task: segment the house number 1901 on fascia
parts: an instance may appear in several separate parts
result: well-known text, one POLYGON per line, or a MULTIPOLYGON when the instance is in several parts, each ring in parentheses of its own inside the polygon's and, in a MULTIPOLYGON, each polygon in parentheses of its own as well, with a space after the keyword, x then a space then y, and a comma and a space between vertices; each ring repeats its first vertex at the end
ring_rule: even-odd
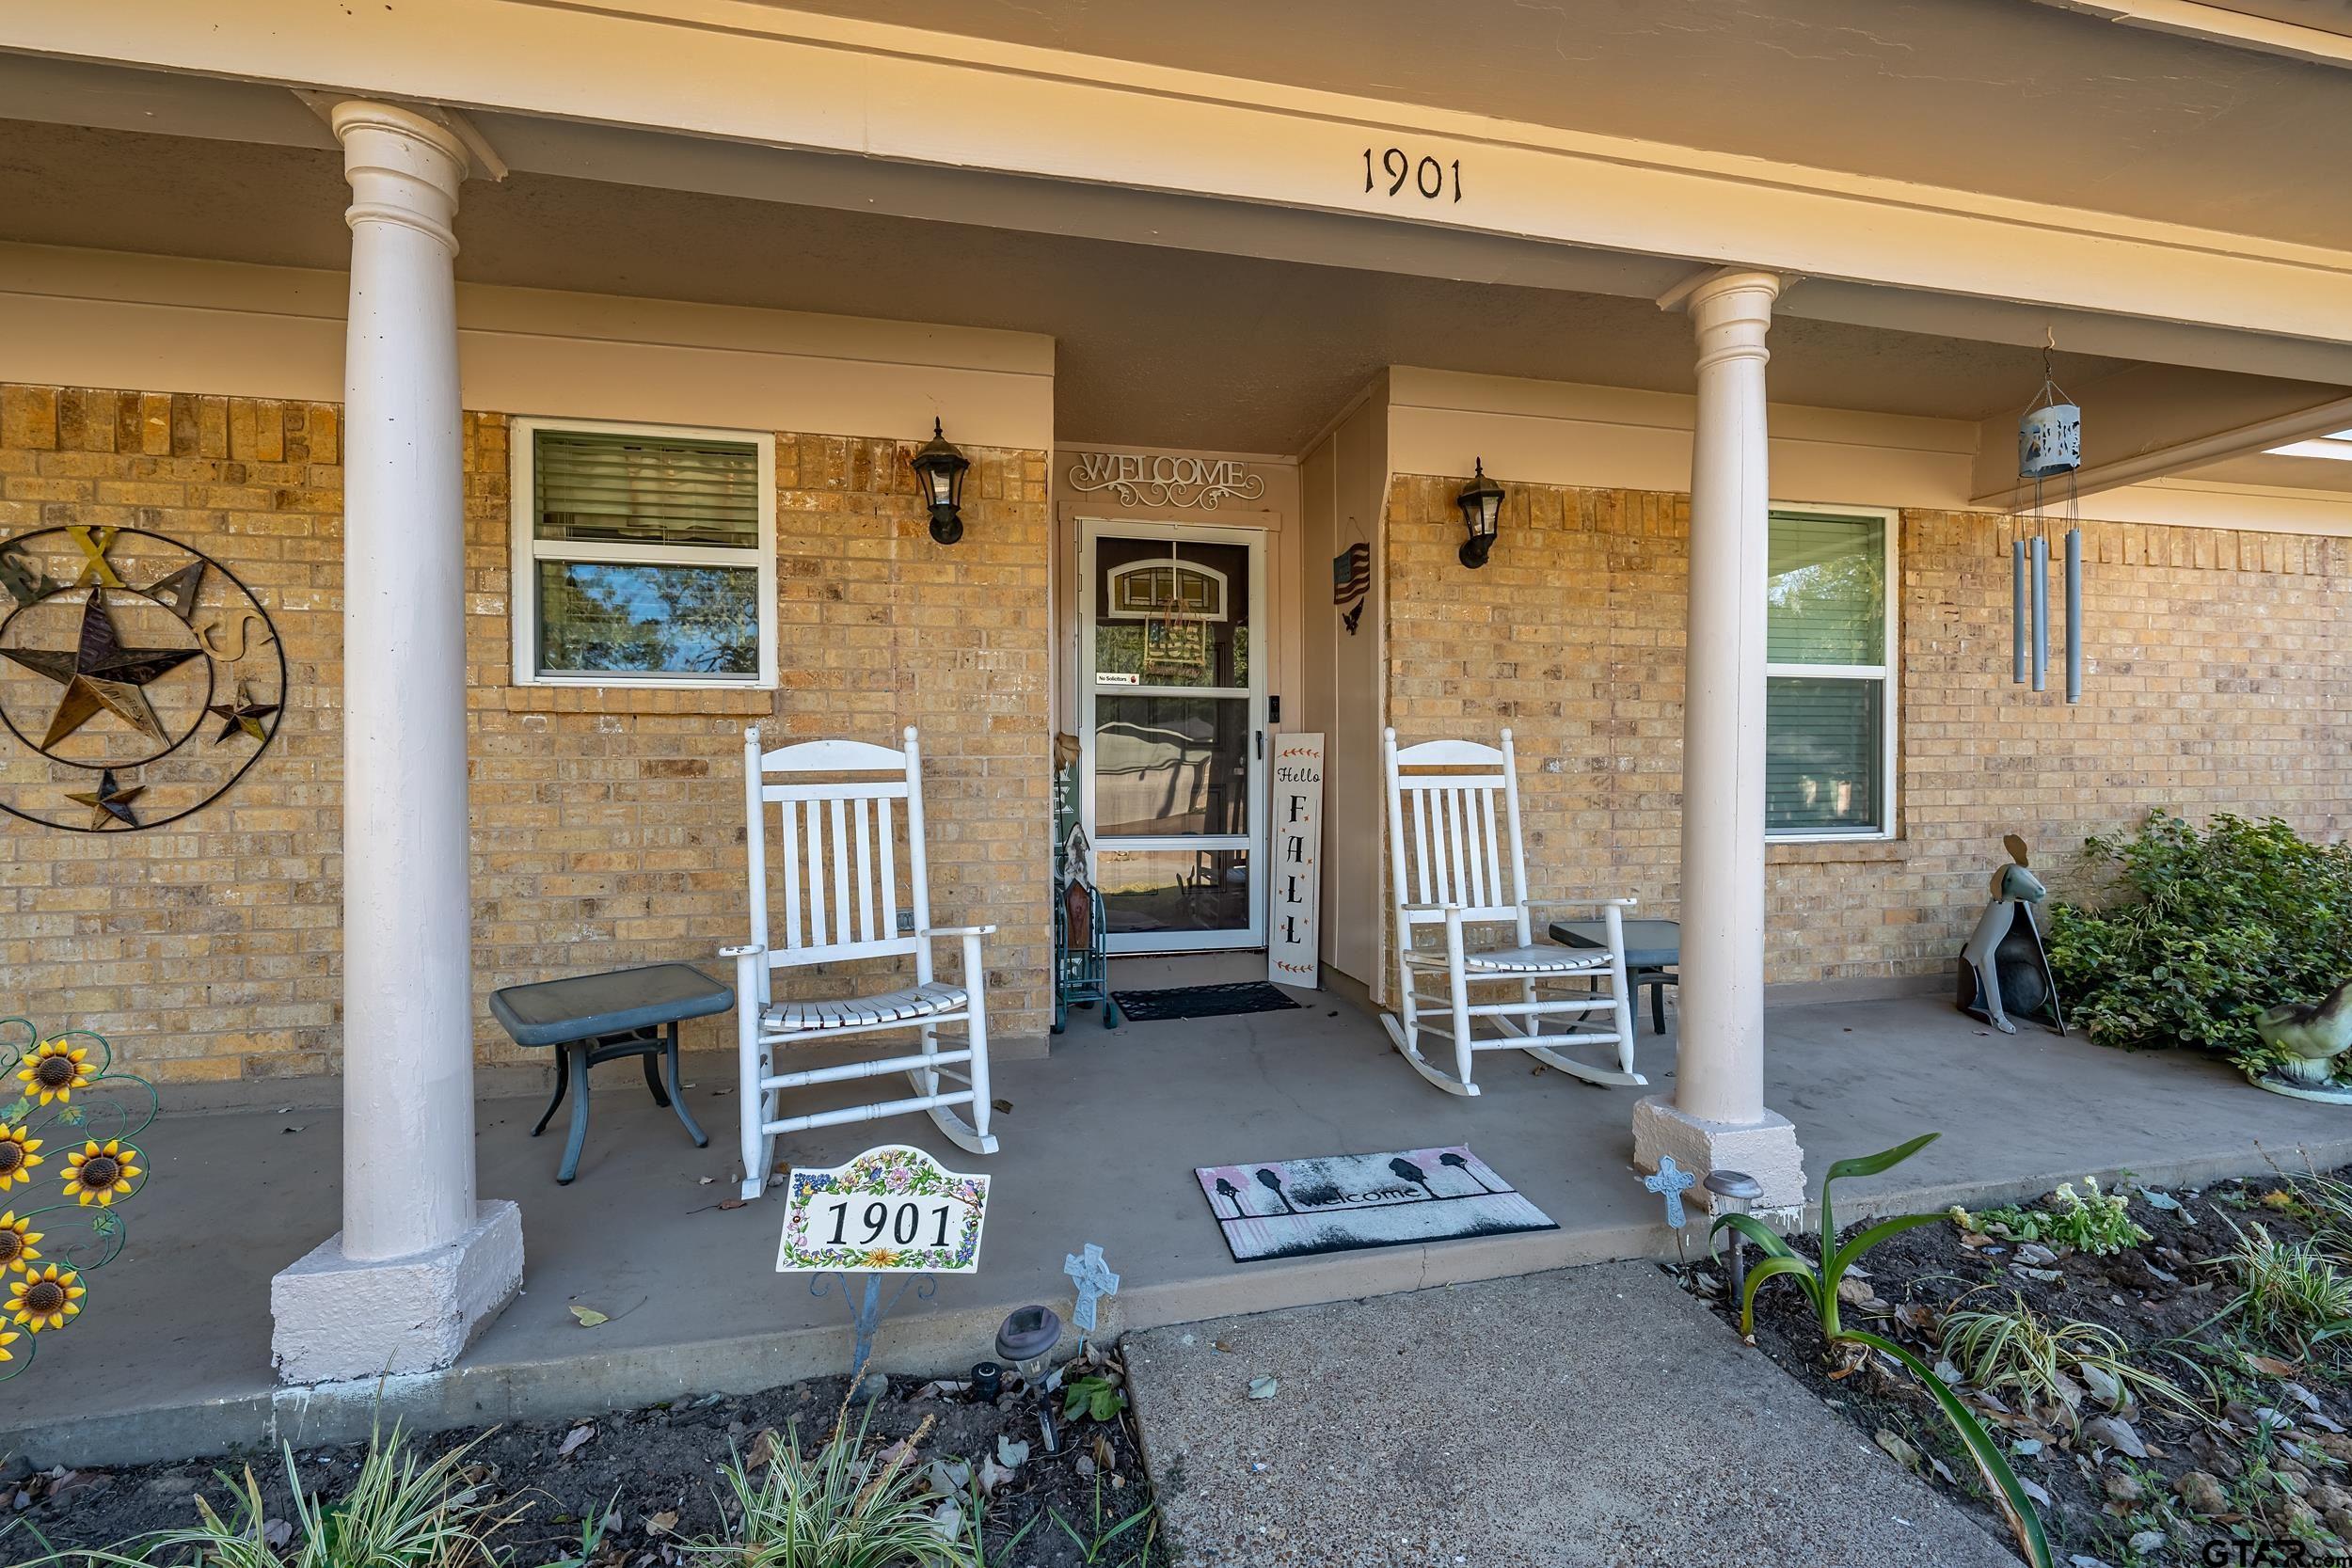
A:
POLYGON ((1383 176, 1388 180, 1386 195, 1394 198, 1409 190, 1433 202, 1451 193, 1451 200, 1457 203, 1462 199, 1460 161, 1456 159, 1441 164, 1435 156, 1423 155, 1416 160, 1402 148, 1391 147, 1382 151, 1367 147, 1363 152, 1366 194, 1375 192, 1383 176))

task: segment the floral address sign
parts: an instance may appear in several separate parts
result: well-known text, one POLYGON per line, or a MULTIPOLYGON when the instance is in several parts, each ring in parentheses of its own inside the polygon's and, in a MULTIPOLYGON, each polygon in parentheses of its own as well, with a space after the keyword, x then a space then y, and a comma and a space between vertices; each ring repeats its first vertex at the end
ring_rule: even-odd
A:
POLYGON ((924 1151, 905 1145, 873 1148, 838 1167, 790 1170, 785 1220, 776 1267, 778 1272, 858 1271, 977 1273, 990 1177, 949 1172, 924 1151))

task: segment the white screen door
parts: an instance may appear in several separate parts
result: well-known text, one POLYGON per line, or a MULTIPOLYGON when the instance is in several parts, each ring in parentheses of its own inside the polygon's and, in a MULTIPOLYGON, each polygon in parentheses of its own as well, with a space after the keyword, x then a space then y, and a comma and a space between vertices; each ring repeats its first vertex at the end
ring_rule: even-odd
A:
POLYGON ((1089 521, 1083 535, 1080 671, 1085 822, 1096 852, 1096 877, 1114 953, 1169 952, 1264 946, 1262 875, 1265 658, 1263 608, 1263 535, 1257 531, 1089 521))

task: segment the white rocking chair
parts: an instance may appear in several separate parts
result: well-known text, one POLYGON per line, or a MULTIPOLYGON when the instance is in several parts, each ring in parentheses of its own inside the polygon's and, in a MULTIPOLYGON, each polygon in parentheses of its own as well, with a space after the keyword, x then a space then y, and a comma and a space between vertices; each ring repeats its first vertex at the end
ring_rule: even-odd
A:
POLYGON ((756 726, 744 731, 752 941, 721 952, 736 962, 744 1199, 761 1196, 779 1134, 926 1111, 950 1141, 974 1153, 993 1153, 982 941, 995 927, 930 927, 917 734, 907 728, 903 752, 855 741, 821 739, 762 752, 756 726), (914 984, 860 996, 775 1001, 771 981, 775 969, 913 956, 914 984), (777 1072, 783 1047, 910 1027, 920 1031, 920 1053, 777 1072), (905 1073, 915 1095, 788 1117, 780 1114, 787 1090, 898 1074, 905 1073), (783 943, 771 946, 767 824, 770 806, 779 810, 783 943), (962 942, 961 984, 934 980, 930 943, 946 939, 962 942), (903 800, 909 922, 902 927, 894 806, 903 800), (937 1026, 961 1022, 966 1037, 957 1049, 941 1050, 937 1026), (862 775, 863 782, 800 782, 810 775, 862 775), (969 1105, 969 1123, 953 1109, 969 1105))
POLYGON ((1605 948, 1577 948, 1534 942, 1531 910, 1552 907, 1527 899, 1512 732, 1502 730, 1501 750, 1468 740, 1435 740, 1399 749, 1394 729, 1387 729, 1383 744, 1393 902, 1399 1012, 1381 1015, 1393 1043, 1418 1073, 1450 1093, 1476 1097, 1471 1060, 1477 1051, 1520 1050, 1553 1068, 1597 1085, 1644 1085, 1647 1081, 1634 1070, 1633 1025, 1624 955, 1621 911, 1636 903, 1630 898, 1597 900, 1604 916, 1605 948), (1614 1070, 1566 1056, 1558 1046, 1615 1046, 1614 1070), (1422 1054, 1421 1036, 1450 1037, 1454 1070, 1448 1073, 1422 1054), (1505 927, 1504 946, 1473 945, 1470 928, 1505 927), (1416 947, 1417 929, 1442 924, 1443 947, 1416 947), (1507 863, 1495 810, 1500 794, 1508 833, 1507 863), (1606 1031, 1581 1027, 1596 1011, 1610 1015, 1606 1031), (1475 1037, 1479 1020, 1491 1021, 1501 1037, 1475 1037), (1472 987, 1502 991, 1502 999, 1472 1001, 1472 987), (1562 1019, 1562 1033, 1544 1034, 1547 1020, 1562 1019), (1421 990, 1429 981, 1442 983, 1442 991, 1421 990))

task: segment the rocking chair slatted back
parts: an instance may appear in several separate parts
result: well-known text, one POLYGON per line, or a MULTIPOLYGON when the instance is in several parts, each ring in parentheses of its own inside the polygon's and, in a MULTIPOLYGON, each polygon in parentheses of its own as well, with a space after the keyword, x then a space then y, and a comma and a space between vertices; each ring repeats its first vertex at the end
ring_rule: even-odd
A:
POLYGON ((757 728, 745 730, 747 832, 753 940, 768 948, 769 968, 913 954, 919 982, 930 980, 930 944, 916 934, 930 927, 918 745, 914 729, 907 729, 903 752, 859 742, 826 740, 761 751, 757 728), (900 934, 900 909, 913 912, 913 932, 900 934), (771 819, 775 865, 769 863, 771 819), (900 843, 906 846, 902 891, 900 843))
POLYGON ((1384 739, 1394 902, 1406 927, 1443 921, 1442 909, 1411 907, 1458 905, 1470 920, 1518 920, 1525 891, 1519 813, 1511 732, 1504 730, 1500 749, 1460 740, 1432 741, 1399 749, 1392 734, 1384 739), (1504 807, 1500 822, 1495 804, 1499 794, 1504 807))

